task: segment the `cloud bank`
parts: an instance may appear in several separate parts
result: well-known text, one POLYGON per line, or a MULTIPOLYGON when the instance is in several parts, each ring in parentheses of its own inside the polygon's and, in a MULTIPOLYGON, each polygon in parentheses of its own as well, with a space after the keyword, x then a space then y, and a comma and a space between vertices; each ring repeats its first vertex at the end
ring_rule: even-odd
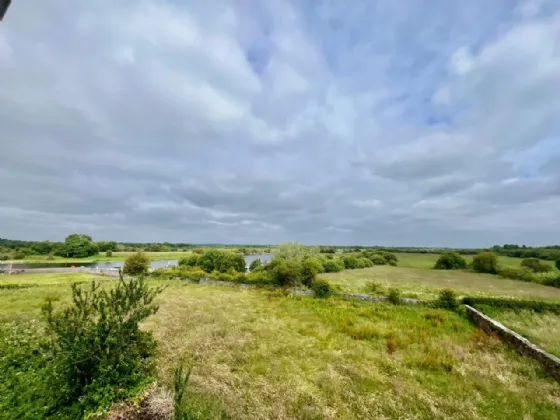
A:
POLYGON ((60 240, 70 232, 85 232, 98 240, 245 243, 274 243, 291 240, 307 243, 449 246, 484 246, 499 243, 552 244, 560 241, 560 5, 553 1, 472 1, 456 5, 444 0, 412 2, 346 1, 220 1, 210 2, 158 0, 77 2, 28 0, 13 3, 0 27, 0 237, 60 240))

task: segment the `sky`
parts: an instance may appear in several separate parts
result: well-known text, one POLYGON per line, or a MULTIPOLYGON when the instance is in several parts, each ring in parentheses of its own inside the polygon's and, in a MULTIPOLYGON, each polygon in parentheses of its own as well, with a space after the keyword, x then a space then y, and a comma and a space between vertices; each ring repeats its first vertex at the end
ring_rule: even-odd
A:
POLYGON ((560 1, 473 0, 462 2, 443 0, 342 1, 223 0, 207 1, 150 0, 124 1, 14 0, 0 27, 0 237, 30 240, 61 240, 72 231, 92 235, 94 239, 136 242, 245 243, 269 244, 292 241, 310 244, 477 247, 508 243, 537 245, 560 244, 560 1))

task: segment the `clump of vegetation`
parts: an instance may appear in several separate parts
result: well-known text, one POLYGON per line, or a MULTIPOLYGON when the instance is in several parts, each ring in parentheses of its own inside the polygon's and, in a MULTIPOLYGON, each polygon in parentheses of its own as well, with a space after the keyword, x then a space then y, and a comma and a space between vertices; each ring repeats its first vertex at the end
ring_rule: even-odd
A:
POLYGON ((365 257, 359 257, 358 260, 360 267, 361 268, 369 268, 374 266, 373 262, 369 259, 365 257))
POLYGON ((535 273, 545 273, 551 271, 552 271, 552 267, 536 258, 528 258, 523 260, 522 259, 521 266, 535 273))
POLYGON ((560 270, 560 258, 555 261, 555 265, 558 270, 560 270))
POLYGON ((339 258, 332 258, 334 259, 329 259, 324 262, 325 273, 329 273, 340 272, 344 270, 345 266, 341 259, 339 258))
POLYGON ((315 297, 320 298, 327 298, 332 296, 335 292, 334 287, 327 281, 323 279, 318 279, 313 282, 311 289, 312 288, 315 297))
POLYGON ((397 288, 389 288, 388 293, 388 301, 393 304, 397 305, 402 303, 402 295, 401 291, 397 288))
POLYGON ((195 253, 193 253, 185 256, 179 259, 178 264, 181 267, 194 267, 198 266, 199 258, 199 254, 195 253))
POLYGON ((256 259, 252 261, 249 267, 249 270, 252 272, 256 270, 262 266, 262 262, 260 259, 256 259))
POLYGON ((383 294, 385 290, 383 285, 379 282, 374 281, 370 281, 364 285, 364 292, 370 294, 374 294, 378 295, 383 294))
POLYGON ((156 350, 156 343, 151 333, 139 329, 139 323, 158 311, 158 307, 153 301, 163 288, 150 288, 142 279, 126 281, 121 278, 116 287, 110 290, 100 288, 98 283, 92 282, 89 291, 85 291, 76 285, 72 285, 72 305, 57 313, 50 298, 42 309, 47 325, 47 332, 51 335, 50 348, 52 355, 52 363, 55 374, 50 378, 53 382, 52 391, 56 393, 56 402, 62 409, 80 416, 87 412, 99 412, 109 407, 112 402, 118 399, 131 397, 150 383, 154 373, 154 366, 152 358, 156 350))
POLYGON ((7 254, 0 254, 0 261, 4 261, 9 260, 9 255, 7 254))
POLYGON ((92 240, 91 236, 83 234, 71 234, 66 238, 64 243, 55 248, 55 253, 60 256, 68 258, 85 258, 98 254, 99 250, 98 246, 92 240))
POLYGON ((465 259, 459 254, 455 252, 445 252, 440 255, 433 269, 446 270, 450 270, 467 269, 467 263, 465 259))
POLYGON ((150 265, 150 261, 148 257, 144 252, 138 252, 131 255, 125 260, 123 268, 123 274, 133 276, 143 276, 147 274, 149 270, 150 265))
POLYGON ((560 303, 537 300, 521 300, 502 298, 478 297, 466 297, 462 299, 462 303, 478 308, 482 307, 501 308, 499 309, 518 310, 525 309, 540 313, 543 312, 551 312, 560 316, 560 303))
POLYGON ((113 253, 111 250, 107 250, 105 253, 105 256, 108 257, 112 257, 113 253))
POLYGON ((357 257, 351 255, 349 256, 344 256, 342 259, 345 269, 355 269, 359 268, 359 263, 357 257))
POLYGON ((498 270, 497 258, 495 253, 490 251, 485 251, 479 253, 473 257, 472 267, 474 271, 481 273, 496 274, 498 270))
POLYGON ((301 271, 302 269, 301 277, 302 283, 307 287, 311 287, 316 278, 317 274, 323 273, 325 270, 323 264, 318 259, 314 258, 306 258, 302 263, 301 271))
POLYGON ((182 402, 186 389, 190 376, 192 369, 191 367, 186 368, 184 361, 181 361, 174 371, 173 394, 173 407, 174 405, 173 418, 175 420, 181 420, 186 417, 183 409, 182 402))
POLYGON ((526 268, 519 268, 498 266, 497 274, 502 277, 511 279, 520 280, 528 282, 536 282, 536 278, 533 272, 526 268))
POLYGON ((437 301, 435 305, 443 309, 452 310, 456 310, 459 306, 459 304, 456 293, 450 289, 445 289, 440 292, 437 301))

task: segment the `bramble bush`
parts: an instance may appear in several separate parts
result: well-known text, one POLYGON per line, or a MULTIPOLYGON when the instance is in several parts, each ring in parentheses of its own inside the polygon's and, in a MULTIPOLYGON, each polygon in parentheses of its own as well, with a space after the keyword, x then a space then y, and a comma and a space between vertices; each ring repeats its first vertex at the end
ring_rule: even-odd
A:
POLYGON ((433 269, 446 270, 450 270, 467 269, 467 263, 465 259, 459 254, 455 252, 445 252, 440 255, 433 269))
POLYGON ((114 288, 108 290, 100 288, 99 284, 92 282, 89 290, 85 290, 76 285, 72 285, 72 305, 56 313, 51 299, 41 308, 47 324, 47 331, 51 336, 50 346, 53 357, 54 381, 58 383, 52 389, 63 412, 73 413, 78 417, 87 412, 91 413, 100 412, 108 408, 113 401, 135 395, 151 382, 155 371, 153 359, 157 345, 151 333, 139 329, 139 323, 158 311, 158 306, 154 304, 154 299, 164 289, 149 287, 142 278, 125 281, 122 277, 114 288))

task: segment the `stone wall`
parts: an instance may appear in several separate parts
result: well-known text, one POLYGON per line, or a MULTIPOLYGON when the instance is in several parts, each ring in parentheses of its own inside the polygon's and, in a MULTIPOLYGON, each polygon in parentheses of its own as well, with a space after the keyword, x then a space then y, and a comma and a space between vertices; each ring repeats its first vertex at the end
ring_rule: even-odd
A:
POLYGON ((497 332, 504 341, 514 348, 520 353, 536 360, 542 364, 546 372, 560 382, 560 358, 546 352, 525 338, 513 331, 509 329, 497 321, 483 314, 483 313, 468 305, 465 305, 468 314, 474 323, 486 332, 497 332))

